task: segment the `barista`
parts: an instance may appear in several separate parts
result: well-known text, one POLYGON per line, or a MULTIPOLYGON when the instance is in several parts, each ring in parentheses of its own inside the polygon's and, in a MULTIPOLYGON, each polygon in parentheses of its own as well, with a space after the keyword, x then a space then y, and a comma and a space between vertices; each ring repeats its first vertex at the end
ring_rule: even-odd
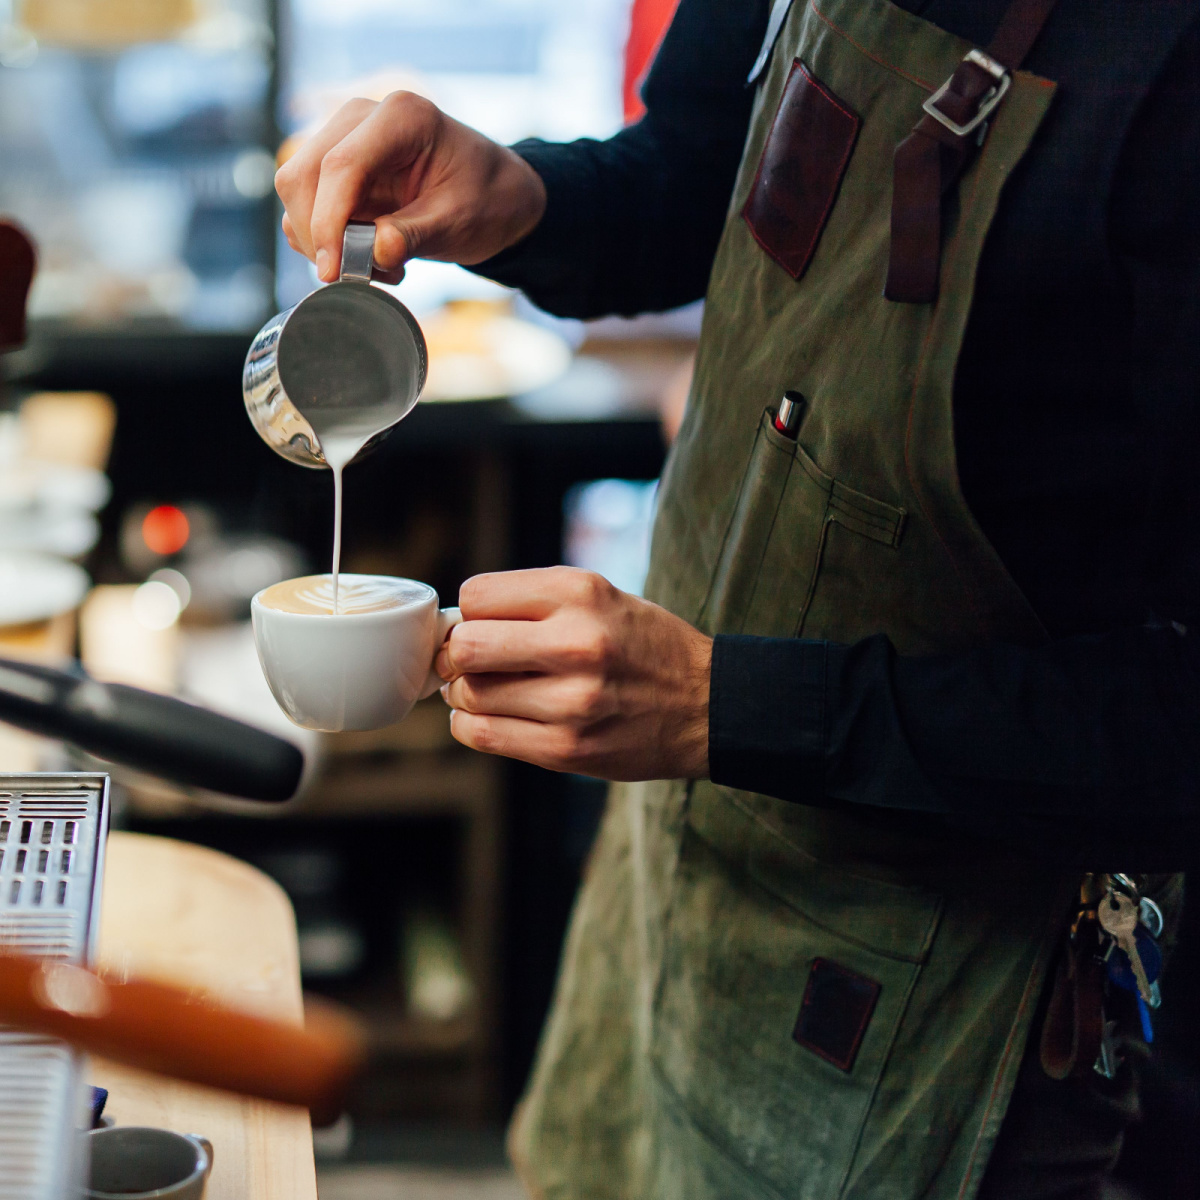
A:
POLYGON ((377 219, 376 258, 389 269, 416 255, 470 264, 566 316, 662 309, 708 295, 690 411, 664 478, 646 602, 566 568, 478 577, 462 587, 464 617, 439 659, 456 738, 479 749, 636 784, 615 789, 572 925, 557 996, 512 1147, 537 1194, 592 1197, 1093 1195, 1136 1105, 1128 1062, 1104 1080, 1085 1062, 1051 1080, 1038 1055, 1050 973, 1085 870, 1171 869, 1195 826, 1200 780, 1200 586, 1197 369, 1200 290, 1200 5, 1059 0, 943 206, 936 297, 884 296, 893 263, 893 160, 933 90, 1004 26, 1008 0, 803 0, 735 5, 683 0, 645 88, 646 118, 608 141, 499 148, 411 95, 347 105, 279 174, 288 238, 332 280, 346 219, 377 219), (783 392, 795 393, 801 424, 776 423, 783 392))

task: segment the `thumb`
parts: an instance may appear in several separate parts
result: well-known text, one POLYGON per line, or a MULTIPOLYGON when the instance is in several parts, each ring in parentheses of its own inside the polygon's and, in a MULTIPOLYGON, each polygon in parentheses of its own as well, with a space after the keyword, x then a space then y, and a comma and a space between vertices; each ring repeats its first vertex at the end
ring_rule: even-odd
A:
POLYGON ((427 257, 442 242, 451 223, 452 206, 447 197, 436 193, 418 196, 400 211, 377 218, 374 253, 376 265, 381 271, 393 271, 410 259, 419 256, 427 257))

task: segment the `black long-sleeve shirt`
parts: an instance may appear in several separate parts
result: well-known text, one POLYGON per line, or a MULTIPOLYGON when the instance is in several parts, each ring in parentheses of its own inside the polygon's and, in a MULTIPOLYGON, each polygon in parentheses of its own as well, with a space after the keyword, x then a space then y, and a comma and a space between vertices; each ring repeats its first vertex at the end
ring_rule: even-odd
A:
MULTIPOLYGON (((1063 837, 1082 853, 1175 854, 1200 820, 1200 627, 1200 500, 1200 6, 1180 0, 1060 0, 1026 65, 1060 84, 1052 111, 1007 187, 985 249, 955 385, 956 446, 963 492, 982 527, 1052 636, 1042 648, 992 645, 973 653, 931 658, 897 656, 883 637, 849 647, 799 639, 716 638, 712 675, 709 766, 714 781, 799 801, 865 803, 935 812, 956 823, 1058 848, 1063 837)), ((766 29, 768 0, 683 0, 644 89, 647 116, 607 141, 518 146, 547 184, 547 214, 526 241, 476 269, 523 290, 549 311, 581 317, 666 309, 703 295, 747 131, 752 95, 744 82, 766 29)), ((985 46, 1008 0, 899 0, 900 5, 985 46)))

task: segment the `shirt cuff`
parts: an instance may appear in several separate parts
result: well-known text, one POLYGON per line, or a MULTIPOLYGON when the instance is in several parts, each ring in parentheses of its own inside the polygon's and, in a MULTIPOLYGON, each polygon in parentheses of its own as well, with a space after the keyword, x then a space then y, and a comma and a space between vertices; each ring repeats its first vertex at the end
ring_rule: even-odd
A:
POLYGON ((717 784, 795 801, 814 801, 823 794, 830 707, 829 687, 836 674, 829 661, 830 653, 842 648, 823 641, 720 635, 714 639, 710 683, 709 732, 710 779, 717 784))

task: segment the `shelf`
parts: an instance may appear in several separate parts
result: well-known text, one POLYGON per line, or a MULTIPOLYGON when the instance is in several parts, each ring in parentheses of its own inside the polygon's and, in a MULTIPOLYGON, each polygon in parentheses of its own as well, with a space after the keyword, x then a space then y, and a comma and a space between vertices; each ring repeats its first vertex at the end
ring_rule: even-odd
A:
POLYGON ((386 754, 331 760, 310 793, 288 814, 296 819, 398 814, 425 816, 446 813, 470 814, 494 803, 499 794, 500 767, 496 760, 467 751, 439 753, 386 754))
POLYGON ((483 1052, 484 1048, 481 1028, 477 1019, 469 1015, 446 1021, 439 1021, 411 1016, 396 1009, 380 1006, 359 1013, 366 1021, 369 1033, 369 1044, 375 1052, 399 1057, 422 1058, 464 1057, 483 1052))
POLYGON ((399 990, 381 986, 377 981, 345 988, 331 987, 328 991, 312 989, 315 996, 322 1000, 327 999, 353 1012, 366 1026, 369 1050, 374 1054, 421 1059, 477 1056, 487 1051, 488 1042, 478 1006, 472 1005, 459 1016, 446 1020, 413 1015, 406 1011, 404 1000, 399 990))

